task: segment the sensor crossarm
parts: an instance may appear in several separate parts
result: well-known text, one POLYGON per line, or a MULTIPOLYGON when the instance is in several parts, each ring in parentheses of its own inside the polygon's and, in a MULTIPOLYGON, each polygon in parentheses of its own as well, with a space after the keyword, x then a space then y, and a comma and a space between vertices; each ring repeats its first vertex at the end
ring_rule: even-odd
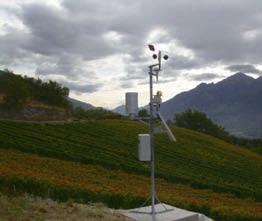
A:
POLYGON ((158 110, 157 114, 159 117, 162 123, 162 124, 164 127, 170 140, 174 142, 176 142, 176 139, 170 128, 168 126, 165 120, 159 111, 158 110))

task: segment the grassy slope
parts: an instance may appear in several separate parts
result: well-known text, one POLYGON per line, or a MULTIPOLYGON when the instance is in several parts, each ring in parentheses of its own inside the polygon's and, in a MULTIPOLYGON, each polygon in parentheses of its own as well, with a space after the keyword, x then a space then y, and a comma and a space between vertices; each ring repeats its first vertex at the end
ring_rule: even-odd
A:
MULTIPOLYGON (((168 197, 160 196, 166 201, 175 203, 187 207, 186 202, 194 206, 204 206, 208 205, 208 209, 221 208, 225 207, 226 214, 228 215, 232 209, 226 203, 225 198, 218 201, 216 206, 206 203, 217 199, 220 194, 216 195, 209 190, 202 190, 210 192, 207 197, 201 197, 202 193, 199 188, 222 192, 229 192, 238 197, 249 197, 261 201, 261 176, 257 176, 262 172, 261 156, 251 152, 245 149, 228 144, 218 139, 185 129, 174 128, 178 141, 176 144, 169 142, 164 135, 158 136, 156 140, 157 156, 157 172, 159 177, 168 185, 175 182, 180 183, 185 188, 185 184, 190 184, 192 191, 188 192, 193 195, 191 201, 182 194, 181 195, 184 200, 180 201, 175 197, 176 200, 168 197), (198 188, 196 191, 199 195, 196 195, 191 187, 198 188), (199 201, 195 199, 203 199, 207 201, 199 201)), ((63 125, 45 125, 4 122, 0 122, 0 148, 15 148, 23 151, 37 154, 41 156, 45 156, 90 164, 98 164, 115 169, 120 169, 129 173, 140 175, 148 175, 148 165, 138 162, 136 157, 137 147, 137 134, 146 132, 147 130, 145 126, 137 122, 118 120, 106 120, 86 123, 78 123, 63 125)), ((248 209, 248 213, 258 215, 259 210, 253 211, 248 209)), ((230 204, 241 205, 237 202, 229 201, 230 204)), ((146 196, 139 194, 134 194, 143 198, 146 196)), ((119 179, 114 176, 115 170, 111 176, 115 179, 119 179)), ((50 181, 53 175, 45 179, 50 181)), ((188 191, 187 189, 183 189, 181 193, 188 191)), ((97 186, 104 186, 99 182, 97 186)), ((131 201, 138 202, 131 197, 131 201)), ((166 186, 164 184, 165 189, 171 189, 166 186)), ((248 202, 248 200, 243 200, 243 202, 248 202)), ((31 177, 28 175, 21 175, 31 177)))
MULTIPOLYGON (((9 147, 19 149, 27 152, 36 153, 40 155, 86 163, 90 163, 103 165, 112 168, 122 169, 134 173, 144 174, 148 175, 148 165, 138 162, 137 157, 137 134, 142 133, 147 131, 146 127, 138 122, 134 122, 121 120, 105 120, 86 123, 78 123, 63 125, 45 125, 4 122, 0 122, 0 147, 5 148, 9 147)), ((245 149, 231 145, 213 137, 188 130, 175 128, 175 133, 178 139, 178 143, 173 143, 168 140, 165 135, 159 135, 156 142, 157 162, 157 170, 158 176, 162 177, 172 182, 189 183, 195 187, 212 189, 216 191, 229 192, 241 197, 251 197, 261 200, 262 188, 262 178, 256 175, 261 174, 261 161, 262 157, 245 149)))

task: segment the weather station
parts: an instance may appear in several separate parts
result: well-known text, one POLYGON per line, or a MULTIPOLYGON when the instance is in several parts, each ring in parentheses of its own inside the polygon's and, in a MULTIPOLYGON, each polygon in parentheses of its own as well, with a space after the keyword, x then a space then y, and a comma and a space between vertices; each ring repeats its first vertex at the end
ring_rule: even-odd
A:
POLYGON ((159 72, 162 71, 162 59, 166 61, 170 58, 169 57, 166 52, 160 50, 156 51, 155 46, 149 43, 148 47, 151 52, 153 52, 152 58, 158 62, 148 66, 149 70, 149 117, 138 117, 138 92, 130 92, 126 93, 126 112, 131 120, 149 121, 149 134, 138 134, 139 145, 138 146, 138 159, 142 162, 148 162, 150 165, 150 196, 142 206, 138 208, 122 211, 122 214, 134 220, 141 221, 212 221, 203 215, 178 208, 163 203, 158 199, 156 191, 155 162, 155 134, 160 133, 166 133, 168 137, 172 142, 176 142, 176 138, 167 124, 160 111, 162 99, 162 91, 157 91, 155 95, 153 92, 153 78, 155 77, 158 83, 159 72), (148 205, 150 206, 143 206, 148 205))

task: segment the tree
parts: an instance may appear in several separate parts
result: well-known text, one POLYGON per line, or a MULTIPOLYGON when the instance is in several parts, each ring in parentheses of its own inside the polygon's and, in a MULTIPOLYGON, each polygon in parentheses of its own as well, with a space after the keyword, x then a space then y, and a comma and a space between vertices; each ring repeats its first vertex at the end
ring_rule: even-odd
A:
POLYGON ((9 81, 6 93, 7 92, 4 97, 4 107, 8 108, 9 109, 18 109, 23 107, 27 100, 29 96, 29 92, 24 82, 17 79, 13 79, 13 81, 9 81))
POLYGON ((210 119, 208 118, 206 114, 195 110, 194 110, 189 109, 184 112, 183 112, 176 114, 174 118, 176 126, 181 127, 187 128, 198 131, 206 133, 224 140, 230 143, 236 144, 242 146, 244 146, 260 154, 262 154, 262 140, 260 139, 249 139, 241 137, 237 137, 233 135, 231 135, 222 127, 216 124, 210 119))
POLYGON ((174 119, 175 121, 175 125, 179 127, 189 128, 190 129, 206 133, 223 139, 229 136, 228 132, 226 132, 224 128, 216 124, 209 118, 207 116, 205 113, 194 110, 189 109, 184 112, 176 114, 174 119))
POLYGON ((65 87, 54 81, 43 82, 39 79, 35 79, 30 77, 17 75, 13 74, 8 70, 4 70, 6 71, 1 71, 0 78, 0 92, 4 98, 5 107, 12 108, 22 107, 27 101, 37 101, 42 102, 46 104, 65 108, 70 110, 70 103, 68 100, 69 93, 69 89, 65 87))
POLYGON ((13 71, 7 68, 6 69, 5 67, 4 72, 9 73, 15 73, 13 71))
POLYGON ((148 117, 149 115, 147 109, 141 109, 140 111, 139 109, 138 116, 142 118, 144 117, 148 117))

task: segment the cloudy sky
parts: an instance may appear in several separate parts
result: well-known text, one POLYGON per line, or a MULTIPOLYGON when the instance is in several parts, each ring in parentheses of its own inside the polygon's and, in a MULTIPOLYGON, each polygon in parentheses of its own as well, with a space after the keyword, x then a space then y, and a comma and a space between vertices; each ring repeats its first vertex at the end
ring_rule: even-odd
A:
POLYGON ((170 59, 163 64, 163 71, 160 75, 158 84, 155 85, 156 90, 162 90, 165 101, 179 92, 190 89, 202 82, 216 82, 239 71, 258 77, 262 75, 262 0, 171 0, 167 1, 149 0, 26 0, 0 1, 0 69, 8 68, 19 74, 55 80, 71 89, 70 96, 100 106, 111 108, 124 103, 124 93, 128 91, 138 91, 141 106, 146 104, 148 99, 148 81, 147 66, 153 62, 152 55, 147 47, 148 42, 156 45, 158 49, 168 51, 170 59))

